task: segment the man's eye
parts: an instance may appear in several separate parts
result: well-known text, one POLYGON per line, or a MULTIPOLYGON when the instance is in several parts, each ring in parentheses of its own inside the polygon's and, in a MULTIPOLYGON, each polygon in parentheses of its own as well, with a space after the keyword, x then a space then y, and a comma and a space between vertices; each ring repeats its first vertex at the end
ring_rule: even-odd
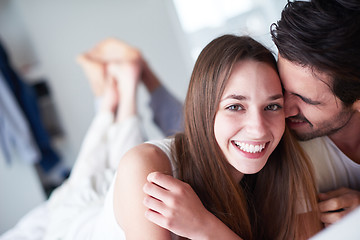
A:
POLYGON ((266 105, 265 110, 273 111, 276 111, 282 109, 282 108, 283 107, 278 104, 271 104, 267 106, 266 105))
POLYGON ((322 104, 318 101, 314 101, 308 98, 302 96, 298 94, 293 93, 293 95, 297 96, 298 97, 304 102, 307 104, 314 105, 319 105, 322 104))
POLYGON ((232 106, 228 106, 226 109, 233 111, 238 111, 243 110, 243 107, 240 105, 230 105, 232 106))

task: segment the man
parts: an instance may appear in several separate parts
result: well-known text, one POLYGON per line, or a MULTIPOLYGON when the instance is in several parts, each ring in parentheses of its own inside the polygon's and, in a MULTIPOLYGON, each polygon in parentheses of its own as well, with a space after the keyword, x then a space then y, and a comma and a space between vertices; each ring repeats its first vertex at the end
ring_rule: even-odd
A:
POLYGON ((321 219, 326 226, 336 221, 360 205, 360 2, 356 0, 314 0, 310 2, 289 2, 284 9, 280 20, 272 26, 271 34, 279 52, 278 67, 285 91, 285 111, 288 126, 298 138, 313 162, 319 191, 321 219))

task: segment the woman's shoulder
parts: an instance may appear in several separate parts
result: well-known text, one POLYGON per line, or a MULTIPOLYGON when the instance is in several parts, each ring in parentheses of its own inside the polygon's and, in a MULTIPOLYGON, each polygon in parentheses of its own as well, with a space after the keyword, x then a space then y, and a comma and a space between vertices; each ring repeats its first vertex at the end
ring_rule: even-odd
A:
POLYGON ((137 146, 128 151, 120 161, 118 171, 124 171, 122 170, 135 172, 144 171, 146 172, 150 170, 153 171, 159 171, 166 172, 171 174, 171 164, 169 152, 170 150, 170 142, 161 140, 162 141, 150 142, 144 143, 137 146))
POLYGON ((129 150, 120 161, 118 171, 125 167, 126 169, 133 168, 140 170, 148 167, 152 168, 154 167, 158 167, 162 168, 167 166, 170 167, 170 163, 169 159, 167 155, 161 148, 156 145, 148 143, 143 143, 129 150))
POLYGON ((172 158, 171 151, 174 142, 174 138, 164 138, 166 139, 156 140, 152 140, 145 143, 152 145, 153 145, 160 149, 164 153, 165 153, 168 158, 170 159, 172 158))
POLYGON ((120 161, 117 172, 114 188, 114 209, 116 221, 124 231, 126 235, 135 236, 133 239, 139 239, 138 235, 142 235, 144 233, 139 232, 138 229, 148 229, 149 232, 163 232, 164 230, 150 223, 144 216, 146 209, 143 203, 144 196, 143 187, 147 181, 147 177, 150 173, 155 171, 167 174, 172 175, 172 170, 170 162, 166 154, 158 147, 152 144, 144 143, 133 148, 126 153, 120 161))

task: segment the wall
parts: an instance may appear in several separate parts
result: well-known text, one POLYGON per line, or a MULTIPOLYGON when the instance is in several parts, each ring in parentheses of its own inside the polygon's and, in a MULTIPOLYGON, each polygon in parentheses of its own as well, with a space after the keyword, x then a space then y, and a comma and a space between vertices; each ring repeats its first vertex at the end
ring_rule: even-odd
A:
MULTIPOLYGON (((94 106, 93 97, 86 79, 82 71, 75 61, 76 55, 94 46, 99 41, 111 36, 121 39, 139 48, 155 71, 169 89, 180 99, 184 98, 191 67, 184 63, 185 53, 180 50, 184 43, 179 42, 178 38, 179 30, 174 30, 173 23, 176 27, 176 17, 168 15, 173 10, 169 0, 138 0, 126 1, 104 0, 61 0, 56 1, 36 0, 29 1, 15 0, 0 0, 0 36, 3 41, 16 68, 29 81, 34 78, 46 78, 51 88, 53 100, 59 115, 61 124, 65 132, 65 137, 55 142, 68 166, 72 166, 85 133, 94 115, 94 106)), ((34 170, 31 166, 20 164, 12 168, 1 165, 3 172, 0 181, 4 183, 0 188, 2 196, 8 195, 1 200, 0 213, 1 222, 0 234, 6 229, 10 227, 25 213, 43 200, 44 196, 39 187, 34 170), (34 201, 22 201, 31 197, 34 201)), ((157 128, 152 124, 151 113, 147 107, 148 97, 145 88, 141 87, 138 94, 139 102, 139 112, 144 122, 144 128, 149 138, 158 138, 162 137, 157 128)))
MULTIPOLYGON (((74 161, 84 135, 94 114, 93 99, 90 89, 82 71, 75 62, 76 55, 92 47, 99 41, 110 36, 119 38, 141 49, 155 71, 165 82, 166 86, 182 100, 185 94, 188 76, 188 71, 184 66, 182 55, 179 49, 177 39, 174 34, 167 10, 166 1, 160 0, 150 1, 146 0, 120 1, 107 0, 103 1, 91 0, 85 0, 73 1, 69 0, 59 1, 48 1, 44 0, 24 1, 15 1, 19 14, 22 18, 39 61, 34 68, 48 80, 53 91, 53 95, 61 117, 61 121, 66 132, 66 141, 62 142, 61 147, 67 149, 63 154, 70 165, 74 161)), ((160 137, 159 132, 151 125, 151 113, 144 106, 149 98, 143 88, 139 95, 139 110, 145 122, 145 128, 148 133, 149 137, 160 137)))

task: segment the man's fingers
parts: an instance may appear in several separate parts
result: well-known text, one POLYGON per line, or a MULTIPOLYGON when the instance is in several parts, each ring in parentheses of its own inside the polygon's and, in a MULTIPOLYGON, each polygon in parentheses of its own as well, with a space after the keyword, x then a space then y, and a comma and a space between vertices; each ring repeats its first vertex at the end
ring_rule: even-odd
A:
POLYGON ((334 212, 330 212, 322 213, 321 216, 321 221, 326 225, 332 224, 336 222, 346 215, 348 213, 344 210, 342 211, 334 212))
POLYGON ((340 196, 352 190, 345 188, 340 188, 333 191, 331 191, 324 193, 320 193, 319 196, 320 200, 323 201, 340 196))
POLYGON ((359 194, 357 191, 349 190, 350 191, 346 191, 344 194, 325 200, 324 200, 319 203, 319 207, 320 211, 324 212, 329 211, 334 211, 342 209, 353 209, 360 205, 360 199, 359 194))
POLYGON ((343 198, 333 198, 328 200, 320 202, 319 204, 319 208, 321 212, 339 211, 340 210, 344 208, 345 206, 343 202, 343 198))

